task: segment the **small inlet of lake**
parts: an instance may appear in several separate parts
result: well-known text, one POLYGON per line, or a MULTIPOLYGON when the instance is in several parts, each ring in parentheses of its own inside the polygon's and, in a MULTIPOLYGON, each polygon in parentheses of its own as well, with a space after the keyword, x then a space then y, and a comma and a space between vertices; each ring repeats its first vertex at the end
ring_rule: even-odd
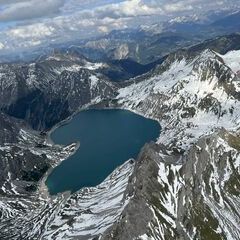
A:
POLYGON ((60 192, 69 191, 74 192, 84 187, 91 187, 99 184, 117 167, 131 158, 136 158, 144 144, 151 141, 155 141, 159 137, 161 128, 158 122, 141 116, 126 110, 98 110, 92 109, 80 112, 70 120, 67 124, 63 125, 56 129, 51 134, 51 138, 55 144, 67 145, 73 142, 80 141, 80 146, 76 153, 71 156, 55 168, 53 170, 46 180, 46 184, 49 190, 50 194, 54 195, 60 192))

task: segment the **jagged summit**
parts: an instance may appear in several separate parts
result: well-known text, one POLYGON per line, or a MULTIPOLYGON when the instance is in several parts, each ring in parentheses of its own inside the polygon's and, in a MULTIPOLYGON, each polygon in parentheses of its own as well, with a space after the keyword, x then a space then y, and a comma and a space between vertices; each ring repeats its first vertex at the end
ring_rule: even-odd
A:
POLYGON ((239 104, 238 100, 239 92, 239 77, 225 63, 223 58, 211 50, 205 50, 195 57, 183 55, 179 57, 179 54, 171 56, 149 77, 143 81, 119 90, 118 100, 124 107, 138 111, 144 112, 145 114, 154 118, 161 119, 162 126, 167 126, 163 131, 160 141, 174 141, 175 137, 179 138, 178 134, 186 136, 178 144, 189 146, 188 140, 194 139, 212 128, 224 126, 235 127, 239 124, 239 104), (169 138, 170 131, 172 137, 169 138), (163 137, 166 133, 166 139, 163 137))

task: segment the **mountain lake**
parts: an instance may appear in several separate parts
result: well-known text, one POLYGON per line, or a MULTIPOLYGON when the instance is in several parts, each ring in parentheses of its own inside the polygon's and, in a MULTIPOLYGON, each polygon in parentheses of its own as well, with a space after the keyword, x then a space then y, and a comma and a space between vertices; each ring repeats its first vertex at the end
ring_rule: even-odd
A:
POLYGON ((50 136, 52 140, 55 144, 67 145, 76 142, 80 142, 80 146, 75 153, 52 170, 46 181, 49 192, 53 195, 60 192, 69 191, 74 192, 84 187, 91 187, 99 184, 115 169, 126 161, 132 158, 136 158, 144 144, 152 141, 156 141, 160 134, 161 127, 157 121, 149 119, 129 111, 116 109, 102 110, 91 109, 82 111, 74 116, 69 122, 60 126, 53 131, 50 136))

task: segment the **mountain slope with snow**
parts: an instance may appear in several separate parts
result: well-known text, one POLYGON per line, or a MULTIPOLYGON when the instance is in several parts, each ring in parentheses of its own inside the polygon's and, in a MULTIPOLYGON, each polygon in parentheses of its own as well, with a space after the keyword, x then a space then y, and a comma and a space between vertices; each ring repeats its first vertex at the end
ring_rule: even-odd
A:
POLYGON ((120 240, 127 239, 155 240, 196 239, 217 239, 221 240, 228 239, 239 239, 240 235, 239 226, 239 206, 240 200, 239 195, 240 191, 239 186, 240 169, 239 146, 240 138, 231 134, 224 130, 221 130, 201 138, 183 154, 167 152, 164 146, 152 145, 146 146, 139 158, 135 169, 127 190, 131 196, 131 200, 116 223, 110 228, 105 233, 101 239, 107 240, 114 239, 120 240), (176 161, 181 160, 178 164, 171 163, 172 160, 176 161))
POLYGON ((230 67, 234 73, 239 73, 240 71, 240 51, 238 50, 234 50, 236 51, 231 51, 224 55, 220 55, 224 61, 226 65, 230 67))
POLYGON ((100 73, 101 69, 107 66, 101 63, 96 63, 90 62, 85 59, 69 55, 56 54, 54 55, 30 64, 4 64, 0 65, 0 107, 3 112, 14 117, 23 119, 31 125, 35 130, 47 130, 60 121, 65 119, 75 112, 87 105, 99 102, 103 100, 114 96, 116 88, 115 84, 109 81, 109 79, 100 73))
POLYGON ((229 68, 218 54, 210 50, 206 50, 196 57, 188 56, 184 57, 176 55, 171 56, 153 73, 151 77, 142 81, 119 90, 118 100, 120 105, 124 108, 143 113, 145 116, 160 120, 163 129, 159 142, 166 144, 174 144, 184 149, 193 141, 202 135, 212 131, 213 129, 224 127, 235 131, 239 127, 240 119, 240 105, 239 101, 240 81, 238 75, 229 68), (182 140, 175 142, 176 139, 182 140))
POLYGON ((239 61, 239 51, 230 52, 225 55, 220 55, 210 50, 206 50, 196 56, 187 54, 183 56, 177 54, 169 57, 149 79, 136 83, 119 90, 118 100, 122 107, 138 112, 148 117, 159 120, 162 126, 162 132, 157 144, 147 146, 140 155, 133 176, 134 181, 129 183, 133 190, 131 199, 118 221, 105 233, 103 239, 214 239, 240 239, 240 217, 239 213, 240 201, 240 181, 239 133, 240 125, 240 80, 237 73, 239 61))

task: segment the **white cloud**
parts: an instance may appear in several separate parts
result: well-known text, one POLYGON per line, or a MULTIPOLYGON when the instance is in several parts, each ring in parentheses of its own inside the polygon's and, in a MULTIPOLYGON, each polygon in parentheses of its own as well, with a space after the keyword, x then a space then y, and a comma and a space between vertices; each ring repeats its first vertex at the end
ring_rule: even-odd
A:
POLYGON ((10 3, 6 1, 2 1, 3 3, 3 7, 1 11, 0 12, 0 21, 12 21, 23 20, 42 17, 54 13, 58 12, 60 7, 64 5, 64 0, 46 0, 42 1, 38 0, 28 0, 23 1, 16 1, 13 3, 14 1, 10 1, 10 3))
MULTIPOLYGON (((108 27, 106 26, 99 26, 98 29, 98 31, 104 33, 108 33, 109 31, 108 27)), ((1 46, 0 45, 0 47, 1 47, 1 46)))
POLYGON ((0 43, 0 50, 7 49, 18 50, 32 46, 44 46, 54 41, 56 43, 70 41, 78 39, 90 37, 99 34, 106 33, 115 29, 122 29, 128 27, 135 27, 139 24, 149 24, 162 21, 167 19, 190 14, 203 14, 210 10, 216 10, 228 8, 234 9, 238 2, 238 0, 179 0, 86 0, 46 0, 42 1, 38 0, 0 0, 0 27, 6 24, 5 30, 0 30, 0 43), (15 24, 7 24, 11 21, 15 21, 15 24))
POLYGON ((3 49, 5 48, 3 47, 5 47, 3 43, 0 42, 0 50, 3 49))
POLYGON ((31 24, 33 25, 19 27, 12 29, 7 32, 7 35, 13 38, 23 38, 21 39, 30 38, 42 38, 51 36, 54 32, 54 28, 49 26, 47 26, 42 23, 39 23, 35 24, 31 24))
POLYGON ((187 2, 182 1, 178 1, 180 2, 166 4, 164 7, 164 10, 169 13, 178 12, 189 11, 193 10, 193 6, 188 4, 185 3, 187 2))
POLYGON ((113 19, 140 16, 160 14, 163 13, 161 8, 159 7, 154 7, 154 8, 149 6, 141 0, 127 0, 122 2, 109 4, 91 9, 90 10, 86 10, 82 12, 82 16, 85 17, 95 18, 102 19, 106 17, 113 18, 113 19))

